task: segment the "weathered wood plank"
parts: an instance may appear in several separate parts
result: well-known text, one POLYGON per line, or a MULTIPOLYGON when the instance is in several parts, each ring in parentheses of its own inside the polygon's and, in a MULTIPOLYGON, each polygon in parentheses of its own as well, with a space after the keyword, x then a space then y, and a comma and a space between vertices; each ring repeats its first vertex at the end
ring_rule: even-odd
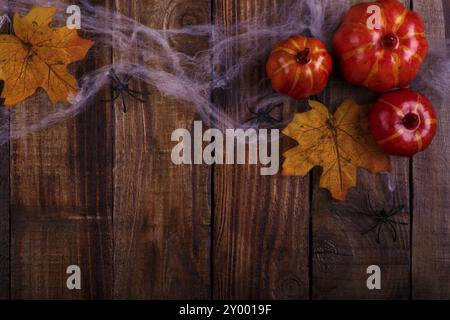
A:
MULTIPOLYGON (((9 298, 10 284, 10 220, 10 177, 9 173, 10 165, 10 160, 9 143, 0 146, 0 300, 9 298)), ((9 116, 5 114, 0 113, 0 125, 5 125, 9 127, 9 116)))
MULTIPOLYGON (((308 198, 309 192, 309 178, 260 176, 260 166, 250 165, 215 165, 215 207, 213 245, 213 269, 214 273, 213 298, 218 299, 307 299, 309 294, 308 260, 309 208, 308 198)), ((276 12, 281 15, 287 13, 280 12, 280 6, 283 1, 239 1, 217 0, 214 4, 215 24, 228 26, 258 16, 260 23, 267 22, 274 16, 270 13, 276 12)), ((265 77, 265 61, 257 61, 253 70, 243 70, 239 77, 240 83, 233 87, 232 93, 228 93, 224 96, 216 94, 215 103, 220 103, 228 114, 237 120, 250 117, 241 98, 252 93, 249 84, 258 82, 265 77)), ((238 58, 231 48, 224 65, 238 58)))
MULTIPOLYGON (((395 243, 387 226, 383 227, 381 235, 381 244, 376 244, 376 231, 363 235, 361 234, 371 227, 375 221, 356 212, 369 212, 368 196, 376 209, 390 209, 394 197, 399 204, 406 205, 405 213, 395 216, 398 221, 409 222, 408 214, 409 192, 408 188, 409 178, 409 160, 392 157, 393 170, 391 176, 393 192, 389 189, 388 177, 384 175, 373 175, 364 170, 359 170, 357 187, 351 190, 345 202, 338 202, 332 200, 328 191, 318 189, 320 170, 315 171, 312 209, 313 233, 313 268, 312 289, 313 299, 404 299, 409 297, 410 259, 409 226, 400 226, 397 230, 397 240, 395 243), (367 275, 366 270, 369 265, 379 265, 382 273, 382 290, 368 290, 366 285, 367 275)), ((375 102, 376 96, 364 89, 353 87, 336 75, 330 82, 324 96, 324 100, 328 106, 334 109, 347 97, 351 97, 360 103, 375 102)), ((353 4, 361 1, 348 1, 353 4)))
MULTIPOLYGON (((8 299, 10 295, 10 212, 10 143, 0 145, 0 300, 8 299)), ((10 119, 9 112, 2 108, 0 111, 0 126, 5 128, 8 132, 10 119)), ((0 34, 10 32, 7 24, 0 28, 0 34)), ((2 91, 2 84, 0 81, 0 95, 2 91)), ((5 139, 9 137, 1 137, 5 139)), ((0 14, 4 14, 2 11, 0 14)))
MULTIPOLYGON (((448 93, 446 98, 447 102, 440 105, 436 105, 438 122, 438 132, 436 137, 429 149, 415 157, 413 161, 413 190, 414 200, 413 205, 414 213, 413 218, 412 279, 413 299, 450 299, 450 200, 449 196, 450 190, 450 175, 448 168, 450 161, 450 142, 448 138, 448 131, 450 127, 450 119, 448 93)), ((429 1, 419 0, 413 0, 414 8, 422 17, 425 23, 427 39, 439 39, 450 38, 450 16, 444 17, 444 12, 449 12, 450 1, 433 0, 429 1)))
MULTIPOLYGON (((39 132, 33 133, 12 142, 11 151, 11 220, 12 241, 11 246, 11 273, 12 291, 12 299, 109 298, 112 292, 112 240, 111 236, 112 196, 112 161, 111 112, 99 102, 88 107, 86 111, 73 119, 69 119, 39 132), (77 265, 81 267, 82 275, 82 290, 69 291, 66 286, 66 268, 70 265, 77 265)), ((35 118, 40 113, 53 108, 44 92, 40 90, 36 95, 17 106, 11 120, 11 127, 24 125, 28 120, 35 118)), ((105 63, 109 63, 109 49, 94 47, 84 62, 74 65, 78 76, 105 63)), ((98 3, 108 6, 108 1, 102 1, 98 3)), ((107 96, 100 94, 97 101, 107 96)), ((58 8, 64 12, 66 8, 58 8)))
MULTIPOLYGON (((210 206, 209 167, 201 165, 183 166, 175 166, 171 160, 171 149, 174 144, 171 140, 171 135, 174 130, 180 128, 192 129, 195 115, 191 108, 180 102, 163 97, 154 89, 132 80, 131 86, 143 92, 151 92, 150 100, 145 104, 129 99, 127 103, 130 110, 126 113, 121 112, 121 103, 116 103, 115 124, 116 141, 115 147, 114 193, 115 281, 114 294, 116 298, 130 298, 141 299, 148 298, 161 299, 165 298, 206 299, 210 298, 210 206)), ((188 23, 197 24, 210 23, 210 0, 181 0, 167 1, 151 0, 137 1, 115 0, 116 11, 131 17, 144 25, 155 28, 172 28, 181 27, 188 23)), ((208 39, 179 37, 170 44, 191 54, 208 47, 208 39)), ((120 55, 115 51, 114 61, 120 61, 120 55)))

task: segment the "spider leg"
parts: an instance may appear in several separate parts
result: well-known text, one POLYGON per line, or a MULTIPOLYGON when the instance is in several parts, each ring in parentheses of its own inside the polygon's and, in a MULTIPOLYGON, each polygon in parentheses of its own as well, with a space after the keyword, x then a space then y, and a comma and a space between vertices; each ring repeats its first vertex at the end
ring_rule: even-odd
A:
POLYGON ((247 106, 247 110, 251 113, 255 115, 261 116, 268 115, 273 111, 273 107, 271 107, 264 109, 256 110, 256 111, 251 109, 248 107, 247 106))
POLYGON ((266 114, 269 116, 270 116, 270 113, 274 111, 277 108, 281 107, 281 105, 274 105, 276 106, 272 106, 266 109, 264 112, 266 114))
POLYGON ((408 225, 408 223, 404 222, 397 221, 392 219, 389 219, 388 221, 394 224, 399 225, 408 225))
POLYGON ((266 123, 271 123, 271 120, 265 116, 260 116, 258 117, 257 117, 256 121, 258 128, 259 128, 266 123))
POLYGON ((254 114, 254 117, 251 117, 247 122, 250 120, 255 120, 259 123, 258 124, 268 123, 273 125, 277 124, 281 122, 281 120, 277 119, 270 115, 265 113, 261 114, 251 112, 254 114))
POLYGON ((390 217, 400 213, 405 209, 405 206, 403 205, 402 205, 392 208, 388 215, 390 217))
POLYGON ((372 231, 378 226, 381 224, 379 223, 377 223, 371 227, 367 230, 361 233, 361 235, 365 235, 372 231))
POLYGON ((145 103, 146 101, 142 99, 141 99, 134 94, 134 93, 127 91, 126 92, 126 93, 138 101, 143 102, 141 103, 145 103))
POLYGON ((253 121, 257 119, 257 118, 258 117, 254 116, 250 118, 245 121, 244 123, 248 123, 253 121))
POLYGON ((113 102, 120 96, 120 92, 118 93, 114 96, 113 97, 112 99, 108 100, 101 100, 101 102, 113 102))
POLYGON ((270 116, 270 113, 275 109, 272 107, 268 107, 270 108, 261 109, 256 112, 256 114, 260 115, 261 116, 270 116))
POLYGON ((127 112, 127 108, 123 92, 119 95, 121 96, 122 104, 123 112, 125 113, 127 112))
POLYGON ((276 124, 281 122, 281 119, 274 118, 274 117, 270 115, 266 116, 268 117, 269 122, 272 122, 272 124, 276 124))
POLYGON ((383 224, 381 222, 378 226, 377 234, 377 238, 376 240, 379 245, 380 243, 380 235, 382 227, 383 224))
POLYGON ((274 105, 276 106, 272 106, 267 109, 267 113, 271 113, 273 111, 277 108, 281 106, 282 105, 274 105))
POLYGON ((117 81, 115 77, 110 73, 107 74, 108 78, 110 78, 113 82, 113 84, 117 83, 117 81))
POLYGON ((150 93, 146 93, 137 91, 132 89, 128 89, 129 92, 139 95, 146 96, 150 96, 150 93))
POLYGON ((247 106, 247 110, 253 115, 257 116, 258 114, 258 113, 252 110, 248 107, 247 106))
POLYGON ((115 81, 119 83, 121 82, 114 69, 112 68, 109 72, 110 77, 115 80, 115 81))
POLYGON ((271 124, 275 124, 281 122, 281 120, 277 119, 270 115, 270 111, 271 113, 277 106, 273 106, 266 109, 265 110, 255 111, 251 109, 247 106, 247 109, 249 113, 253 115, 253 117, 251 117, 243 123, 247 123, 255 120, 260 124, 264 122, 267 122, 271 124))
POLYGON ((120 94, 116 95, 112 100, 109 100, 109 102, 115 102, 120 96, 120 94))
POLYGON ((390 222, 387 223, 391 230, 391 232, 393 236, 393 241, 396 242, 397 238, 397 231, 394 225, 395 224, 393 224, 390 222))

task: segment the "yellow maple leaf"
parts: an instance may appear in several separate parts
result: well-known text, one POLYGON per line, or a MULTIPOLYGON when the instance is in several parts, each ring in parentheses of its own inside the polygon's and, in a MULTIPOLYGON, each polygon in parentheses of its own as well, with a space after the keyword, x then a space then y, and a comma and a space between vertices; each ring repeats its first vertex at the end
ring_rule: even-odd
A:
POLYGON ((5 99, 5 106, 11 106, 17 104, 33 94, 40 87, 44 89, 53 103, 68 101, 69 96, 77 94, 77 83, 75 78, 67 72, 67 66, 71 63, 82 59, 95 42, 78 37, 77 30, 64 27, 54 28, 50 26, 57 9, 53 7, 47 7, 33 6, 29 13, 23 17, 16 13, 14 17, 13 25, 14 35, 0 35, 0 80, 4 80, 4 87, 1 97, 5 99))
POLYGON ((356 186, 357 167, 365 168, 374 173, 391 170, 389 158, 377 146, 369 131, 368 117, 370 110, 370 106, 361 106, 349 99, 344 101, 333 115, 328 111, 327 107, 317 101, 309 101, 312 110, 295 115, 292 122, 282 132, 296 141, 300 144, 284 153, 285 160, 283 164, 283 175, 305 176, 314 166, 321 166, 323 170, 320 180, 320 187, 330 190, 333 198, 340 200, 344 200, 350 187, 356 186))

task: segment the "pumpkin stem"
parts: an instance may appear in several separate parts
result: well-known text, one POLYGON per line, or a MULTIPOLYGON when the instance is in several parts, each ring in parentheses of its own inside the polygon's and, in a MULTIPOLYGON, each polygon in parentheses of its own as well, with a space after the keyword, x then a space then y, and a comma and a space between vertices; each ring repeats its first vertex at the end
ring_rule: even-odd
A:
POLYGON ((398 40, 397 36, 393 33, 390 33, 386 35, 381 39, 383 47, 392 48, 396 47, 398 40))
POLYGON ((407 113, 402 120, 403 125, 409 130, 414 130, 418 127, 420 123, 420 119, 418 115, 415 113, 407 113))
POLYGON ((306 64, 310 61, 310 57, 309 56, 310 50, 309 48, 305 48, 305 49, 297 54, 296 59, 299 64, 306 64))

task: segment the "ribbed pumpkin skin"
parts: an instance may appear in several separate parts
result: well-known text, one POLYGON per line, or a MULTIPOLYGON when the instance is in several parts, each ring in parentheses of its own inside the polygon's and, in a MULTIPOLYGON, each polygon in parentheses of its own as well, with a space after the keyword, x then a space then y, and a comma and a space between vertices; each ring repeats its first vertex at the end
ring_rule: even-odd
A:
POLYGON ((294 35, 281 42, 273 49, 266 65, 266 70, 269 78, 271 79, 273 88, 278 92, 291 96, 292 98, 300 100, 321 92, 325 87, 328 81, 333 65, 332 59, 325 46, 319 39, 305 37, 298 35, 294 35))
POLYGON ((409 157, 427 148, 433 139, 436 133, 436 112, 430 101, 424 96, 418 93, 408 89, 400 89, 384 94, 377 102, 372 109, 370 116, 370 128, 372 135, 382 150, 389 154, 399 156, 409 157))
POLYGON ((384 92, 396 88, 403 88, 416 77, 420 67, 428 52, 428 46, 424 31, 424 26, 420 17, 414 12, 408 9, 396 0, 381 0, 376 2, 362 3, 355 5, 348 11, 333 38, 333 51, 339 61, 342 75, 350 83, 364 86, 375 92, 384 92), (367 11, 370 5, 377 5, 380 9, 382 24, 380 29, 371 29, 367 26, 367 22, 372 13, 367 11))

